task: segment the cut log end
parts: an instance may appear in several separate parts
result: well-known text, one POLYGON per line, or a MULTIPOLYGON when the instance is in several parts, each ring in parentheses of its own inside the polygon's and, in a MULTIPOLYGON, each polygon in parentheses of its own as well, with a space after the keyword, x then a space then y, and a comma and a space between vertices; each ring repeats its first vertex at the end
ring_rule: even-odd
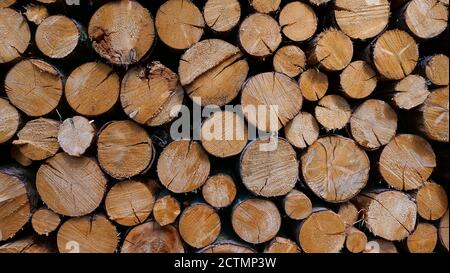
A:
POLYGON ((256 140, 252 142, 246 147, 241 156, 240 172, 243 184, 252 192, 256 195, 267 197, 281 196, 286 194, 292 190, 297 182, 298 176, 298 165, 296 153, 292 147, 285 139, 279 138, 275 146, 272 139, 256 140))
POLYGON ((438 232, 437 228, 433 225, 428 223, 419 223, 416 228, 414 232, 407 238, 407 248, 410 253, 432 253, 437 245, 438 237, 438 232))
POLYGON ((9 62, 17 59, 21 57, 25 52, 30 42, 31 37, 31 33, 27 22, 25 18, 18 12, 12 9, 2 7, 0 10, 0 27, 2 30, 0 33, 0 40, 5 42, 0 43, 0 64, 9 62))
POLYGON ((39 118, 28 122, 17 134, 18 139, 11 142, 18 147, 21 153, 29 159, 38 161, 40 160, 44 160, 55 155, 60 148, 57 137, 60 126, 60 122, 55 120, 43 118, 39 118))
POLYGON ((20 117, 19 113, 15 107, 10 104, 8 100, 0 98, 0 144, 8 142, 16 133, 19 128, 20 122, 20 117))
POLYGON ((90 38, 93 42, 93 47, 98 54, 109 62, 118 65, 129 65, 137 62, 143 58, 151 48, 155 39, 155 28, 152 16, 148 10, 135 1, 126 0, 122 1, 109 2, 98 9, 92 17, 89 23, 88 33, 90 38))
POLYGON ((189 48, 200 40, 204 32, 205 23, 202 14, 195 4, 189 0, 169 0, 160 6, 156 16, 155 23, 159 38, 168 46, 174 49, 181 50, 189 48))
POLYGON ((446 5, 443 1, 435 0, 413 0, 409 2, 403 15, 406 26, 414 35, 422 39, 429 39, 437 36, 443 32, 447 28, 448 12, 448 2, 446 5))
POLYGON ((300 112, 294 119, 287 124, 284 130, 286 138, 292 145, 298 148, 302 149, 307 147, 311 145, 318 139, 319 135, 319 127, 317 121, 314 116, 306 112, 300 112))
POLYGON ((281 3, 281 0, 249 0, 250 5, 254 8, 253 9, 260 13, 265 13, 267 14, 276 12, 279 8, 281 3))
POLYGON ((195 248, 202 248, 214 242, 220 234, 221 226, 220 217, 214 209, 208 205, 199 203, 192 205, 184 210, 180 217, 179 224, 180 235, 186 243, 195 248))
POLYGON ((126 235, 124 242, 121 248, 121 253, 183 253, 185 252, 182 241, 177 229, 173 225, 161 226, 155 222, 151 221, 135 227, 126 235))
POLYGON ((132 121, 117 121, 109 123, 99 134, 97 144, 98 158, 99 163, 103 170, 111 176, 117 179, 125 179, 145 172, 151 165, 153 160, 154 154, 152 141, 147 132, 132 121))
POLYGON ((138 180, 127 180, 118 183, 113 186, 106 196, 105 205, 107 213, 110 219, 123 226, 134 226, 145 221, 151 213, 155 202, 155 197, 152 191, 142 182, 138 180))
POLYGON ((442 54, 438 54, 431 57, 426 63, 425 68, 425 72, 426 76, 433 84, 441 86, 444 86, 449 84, 449 59, 447 56, 442 54))
POLYGON ((382 176, 389 185, 399 190, 412 190, 417 189, 425 184, 436 166, 436 157, 430 144, 423 138, 415 135, 405 134, 401 134, 392 139, 387 146, 385 146, 381 154, 379 162, 379 169, 382 176))
POLYGON ((65 96, 69 105, 70 105, 73 110, 82 115, 89 116, 97 116, 105 113, 112 109, 118 100, 120 87, 119 77, 110 66, 96 62, 92 62, 81 65, 72 72, 67 80, 65 87, 65 96))
POLYGON ((107 180, 94 159, 87 157, 72 157, 64 153, 59 153, 42 164, 37 173, 36 178, 36 185, 40 196, 46 205, 51 209, 59 214, 75 217, 85 215, 95 210, 100 204, 105 193, 107 180))
POLYGON ((327 75, 321 72, 317 69, 308 69, 300 75, 299 82, 299 87, 304 98, 309 101, 316 101, 321 99, 326 93, 328 89, 329 84, 327 75))
POLYGON ((343 248, 345 240, 345 225, 338 215, 333 212, 328 210, 325 210, 314 213, 301 223, 298 230, 298 241, 304 252, 309 253, 337 253, 343 248))
POLYGON ((243 21, 239 29, 239 40, 242 47, 249 55, 260 58, 268 57, 274 53, 282 42, 282 38, 280 25, 271 16, 259 13, 257 13, 249 16, 243 21))
POLYGON ((269 242, 264 251, 264 253, 300 253, 301 251, 298 245, 293 241, 289 239, 281 237, 276 237, 270 242, 269 242))
POLYGON ((58 142, 60 147, 69 155, 78 157, 84 154, 91 145, 95 136, 96 131, 92 123, 87 119, 81 116, 75 116, 75 117, 66 119, 59 128, 58 137, 58 142))
POLYGON ((28 20, 32 22, 37 25, 41 24, 49 15, 47 8, 43 5, 40 5, 30 4, 25 7, 26 11, 25 13, 24 13, 28 20))
POLYGON ((334 7, 334 17, 337 24, 341 30, 351 38, 363 40, 372 38, 381 33, 388 25, 390 13, 390 3, 388 0, 370 1, 360 0, 356 1, 352 0, 337 0, 334 7), (371 26, 369 27, 360 27, 362 26, 371 26))
POLYGON ((279 230, 281 225, 281 216, 276 206, 271 201, 263 199, 255 199, 247 199, 236 206, 233 211, 231 217, 233 228, 240 238, 247 242, 254 244, 263 243, 269 241, 275 237, 279 230))
POLYGON ((237 192, 236 188, 235 183, 231 176, 224 174, 220 174, 209 177, 208 179, 202 188, 202 194, 206 202, 208 202, 212 206, 216 208, 221 208, 229 206, 234 201, 237 192))
POLYGON ((279 16, 279 23, 281 27, 283 34, 288 38, 293 41, 298 42, 304 41, 312 37, 316 31, 318 26, 318 19, 314 11, 310 6, 299 1, 291 2, 284 6, 279 16))
POLYGON ((445 190, 441 185, 434 183, 429 183, 419 189, 417 193, 416 198, 418 214, 423 218, 427 220, 434 221, 439 219, 444 216, 445 213, 448 209, 448 199, 447 194, 445 190))
POLYGON ((157 164, 157 170, 159 179, 164 186, 171 191, 177 193, 181 193, 190 192, 199 188, 206 182, 210 171, 210 162, 205 151, 199 143, 194 141, 180 140, 171 143, 162 151, 157 164))
POLYGON ((423 104, 420 109, 418 127, 419 130, 426 135, 429 139, 441 142, 449 142, 449 102, 448 104, 449 96, 449 90, 448 86, 433 90, 423 104))
POLYGON ((327 95, 320 100, 315 108, 315 116, 318 122, 324 127, 328 130, 332 130, 341 129, 345 127, 350 120, 352 113, 350 106, 347 100, 340 96, 336 95, 327 95))
POLYGON ((36 117, 45 115, 55 110, 59 103, 63 92, 63 82, 60 73, 51 65, 44 61, 36 59, 26 59, 17 64, 7 73, 5 81, 5 89, 8 97, 11 103, 29 116, 36 117))
POLYGON ((365 233, 353 227, 350 227, 346 232, 346 240, 345 245, 348 251, 352 253, 360 253, 364 251, 366 247, 368 241, 367 237, 365 233))
POLYGON ((449 249, 449 211, 447 210, 446 214, 441 219, 439 223, 439 238, 442 245, 447 251, 448 253, 449 249))
POLYGON ((55 15, 45 18, 39 25, 36 31, 35 38, 36 44, 39 50, 45 55, 54 59, 61 59, 71 54, 78 45, 81 35, 76 22, 66 16, 60 15, 55 15))
POLYGON ((206 24, 214 31, 221 33, 224 32, 228 32, 235 28, 239 22, 241 15, 241 7, 239 1, 235 0, 208 0, 205 5, 203 12, 206 24))
POLYGON ((0 253, 18 254, 25 253, 39 254, 48 253, 56 253, 57 251, 53 245, 46 242, 40 238, 36 236, 31 235, 7 243, 0 246, 0 253))
POLYGON ((409 75, 403 79, 395 84, 394 90, 394 94, 392 98, 396 106, 402 109, 409 110, 420 105, 424 103, 430 93, 428 90, 427 84, 425 78, 418 75, 409 75))
POLYGON ((304 52, 298 47, 294 45, 290 45, 281 48, 277 51, 274 57, 273 62, 273 66, 276 72, 283 73, 290 77, 296 77, 302 73, 305 69, 306 61, 306 57, 304 52))
POLYGON ((35 232, 40 235, 44 235, 48 236, 51 233, 57 229, 61 222, 61 219, 59 215, 50 210, 45 208, 41 208, 34 212, 31 220, 32 226, 35 232))
POLYGON ((222 254, 220 253, 227 254, 234 253, 238 254, 251 253, 256 253, 256 251, 252 248, 243 244, 242 243, 231 240, 221 240, 217 242, 216 242, 205 248, 199 251, 201 253, 209 253, 222 254))
POLYGON ((301 168, 305 182, 314 193, 321 198, 329 202, 337 203, 347 201, 355 196, 366 186, 369 176, 370 162, 366 153, 350 139, 339 136, 322 137, 308 148, 307 152, 302 156, 301 163, 301 168))
POLYGON ((153 209, 153 216, 158 224, 162 226, 173 224, 181 212, 181 208, 180 204, 176 198, 170 195, 165 195, 165 196, 158 198, 155 203, 153 209))
POLYGON ((388 104, 383 101, 379 100, 370 99, 361 104, 352 114, 350 121, 350 130, 353 137, 360 145, 367 149, 375 150, 387 144, 388 144, 395 135, 397 130, 397 123, 398 119, 395 111, 388 104))
POLYGON ((283 200, 283 205, 286 215, 290 218, 296 220, 302 220, 308 217, 312 212, 312 203, 308 196, 303 193, 299 191, 294 189, 285 196, 283 200))
POLYGON ((262 131, 268 132, 271 131, 277 131, 282 128, 300 112, 303 102, 303 98, 298 85, 293 79, 283 74, 275 72, 269 72, 258 74, 247 80, 242 91, 241 102, 244 112, 244 116, 251 125, 262 131))
POLYGON ((344 69, 350 63, 353 56, 353 45, 351 39, 346 35, 340 31, 334 29, 330 29, 322 32, 317 36, 313 42, 313 47, 310 54, 308 58, 308 62, 313 65, 316 65, 326 70, 331 71, 338 71, 344 69))
POLYGON ((0 3, 0 8, 5 8, 9 7, 13 5, 18 1, 16 0, 2 0, 0 3))
POLYGON ((363 253, 398 253, 397 247, 396 247, 394 243, 383 239, 376 239, 368 242, 363 253))
POLYGON ((367 62, 363 61, 356 61, 349 64, 343 71, 340 76, 340 84, 345 95, 351 98, 356 99, 362 99, 368 97, 373 92, 377 85, 377 80, 376 73, 367 62))
POLYGON ((351 202, 347 202, 340 205, 338 213, 345 225, 347 229, 353 226, 358 222, 359 216, 359 212, 355 205, 351 202))
POLYGON ((87 216, 79 218, 72 218, 63 223, 58 231, 57 240, 58 249, 60 253, 114 253, 118 245, 118 233, 115 226, 102 214, 96 214, 87 216))
POLYGON ((413 38, 406 32, 396 29, 392 30, 389 30, 383 33, 376 41, 373 51, 373 61, 378 71, 382 77, 388 80, 399 80, 404 78, 412 72, 416 66, 419 56, 418 46, 413 38))

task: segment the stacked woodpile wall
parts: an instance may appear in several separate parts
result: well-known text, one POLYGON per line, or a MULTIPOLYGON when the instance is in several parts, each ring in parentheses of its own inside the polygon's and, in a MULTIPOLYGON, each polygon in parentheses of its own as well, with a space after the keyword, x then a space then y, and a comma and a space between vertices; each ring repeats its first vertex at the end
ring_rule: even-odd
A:
POLYGON ((80 1, 80 5, 69 5, 64 0, 0 0, 0 252, 20 252, 185 253, 190 252, 213 253, 286 253, 349 252, 353 253, 432 252, 449 251, 448 200, 449 113, 448 0, 333 0, 228 0, 80 1), (228 106, 247 109, 277 109, 262 113, 253 111, 233 112, 228 106), (179 139, 172 129, 181 124, 189 136, 179 139), (208 110, 216 106, 209 116, 198 117, 195 109, 208 110))

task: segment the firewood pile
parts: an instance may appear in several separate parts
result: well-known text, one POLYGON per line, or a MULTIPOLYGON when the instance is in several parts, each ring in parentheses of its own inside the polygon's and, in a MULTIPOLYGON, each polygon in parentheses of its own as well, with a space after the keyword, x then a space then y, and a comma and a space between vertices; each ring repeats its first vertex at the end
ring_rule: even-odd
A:
POLYGON ((447 195, 449 182, 449 117, 448 0, 238 0, 174 0, 132 1, 0 0, 0 252, 168 253, 301 253, 344 252, 359 253, 444 252, 449 250, 449 216, 447 195))

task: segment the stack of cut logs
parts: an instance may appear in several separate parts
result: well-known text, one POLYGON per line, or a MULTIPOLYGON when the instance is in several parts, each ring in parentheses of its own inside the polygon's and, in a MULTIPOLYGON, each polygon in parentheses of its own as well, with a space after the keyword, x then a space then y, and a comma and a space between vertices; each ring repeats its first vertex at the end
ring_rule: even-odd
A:
POLYGON ((449 250, 449 216, 447 195, 449 183, 449 115, 448 0, 239 0, 68 1, 58 0, 0 0, 0 252, 44 252, 161 253, 207 252, 222 253, 349 252, 353 253, 438 252, 449 250), (191 138, 175 138, 172 128, 186 119, 195 108, 209 109, 210 105, 220 106, 199 124, 188 118, 187 131, 191 138), (246 111, 243 116, 225 109, 227 105, 247 107, 277 107, 277 111, 258 117, 246 111), (267 134, 250 135, 256 129, 267 134))

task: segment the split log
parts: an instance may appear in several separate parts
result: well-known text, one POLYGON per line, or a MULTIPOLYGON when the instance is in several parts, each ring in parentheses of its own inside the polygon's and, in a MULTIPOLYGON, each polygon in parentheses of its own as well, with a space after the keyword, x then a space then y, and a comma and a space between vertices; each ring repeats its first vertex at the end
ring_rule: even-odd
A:
POLYGON ((303 100, 298 84, 291 78, 283 74, 275 72, 266 72, 252 77, 247 80, 242 89, 241 102, 244 111, 244 115, 248 122, 259 130, 267 132, 270 131, 277 131, 282 128, 300 112, 302 106, 303 100))
POLYGON ((297 240, 303 251, 307 253, 337 253, 343 248, 345 240, 345 226, 343 222, 337 214, 329 210, 324 209, 313 213, 307 219, 300 223, 297 229, 297 240))
POLYGON ((443 1, 435 0, 412 0, 403 8, 403 12, 401 18, 401 22, 405 28, 415 35, 417 37, 423 39, 429 39, 437 36, 443 32, 447 28, 448 8, 448 2, 446 5, 443 1))
POLYGON ((378 238, 368 242, 365 249, 363 253, 398 253, 397 247, 396 247, 394 243, 383 239, 378 238))
POLYGON ((26 11, 24 14, 28 20, 32 22, 37 25, 41 24, 49 15, 47 8, 43 5, 40 5, 30 4, 25 7, 26 11))
POLYGON ((80 66, 73 71, 68 78, 65 85, 65 96, 68 103, 73 110, 82 115, 87 116, 99 116, 111 110, 118 100, 120 87, 119 77, 110 66, 97 62, 89 62, 80 66))
POLYGON ((31 33, 27 22, 25 18, 18 12, 12 9, 2 7, 0 10, 0 27, 2 30, 0 34, 0 64, 10 62, 15 60, 19 58, 24 54, 28 47, 30 42, 31 37, 31 33))
POLYGON ((30 219, 33 210, 37 203, 37 197, 35 194, 35 190, 31 184, 32 179, 27 171, 21 168, 12 166, 0 168, 0 194, 2 197, 0 201, 0 242, 13 237, 17 232, 21 230, 30 219))
POLYGON ((249 0, 250 5, 251 5, 254 10, 260 13, 265 13, 267 14, 276 12, 278 10, 281 3, 281 0, 249 0))
POLYGON ((417 206, 407 195, 401 192, 392 190, 388 190, 377 193, 375 192, 363 193, 357 196, 354 201, 359 208, 363 210, 364 216, 365 226, 375 235, 390 241, 399 241, 404 239, 410 235, 414 230, 416 223, 417 206))
POLYGON ((55 253, 58 251, 52 245, 45 241, 41 240, 35 236, 30 235, 24 238, 9 242, 0 246, 0 253, 11 253, 9 254, 16 253, 14 254, 23 253, 55 253))
POLYGON ((40 235, 44 235, 47 236, 58 228, 61 222, 61 219, 59 215, 48 209, 44 208, 40 208, 33 213, 31 220, 32 226, 35 232, 40 235))
POLYGON ((428 223, 419 223, 416 228, 414 232, 407 238, 407 248, 410 253, 432 253, 437 245, 438 237, 438 232, 437 228, 433 225, 428 223))
POLYGON ((374 37, 381 33, 388 25, 390 13, 390 4, 388 0, 371 1, 361 0, 353 1, 355 0, 336 0, 334 8, 334 16, 336 23, 342 31, 350 37, 354 39, 366 40, 374 37))
POLYGON ((137 62, 143 58, 151 48, 155 40, 155 28, 152 16, 149 11, 136 1, 129 0, 119 1, 109 2, 99 8, 90 19, 88 30, 89 37, 93 42, 93 47, 98 54, 109 62, 116 65, 129 65, 137 62))
POLYGON ((15 135, 19 128, 21 122, 21 118, 19 113, 15 107, 10 104, 8 100, 0 98, 0 144, 6 143, 15 135))
POLYGON ((419 110, 418 121, 416 118, 416 125, 421 132, 425 134, 428 139, 441 142, 449 142, 449 87, 447 86, 435 90, 428 96, 423 104, 419 110))
POLYGON ((279 23, 282 29, 283 34, 289 39, 295 42, 299 42, 307 40, 313 36, 317 29, 318 25, 318 19, 313 9, 308 5, 298 1, 294 1, 296 2, 291 2, 285 5, 281 11, 279 17, 279 23))
POLYGON ((264 253, 300 253, 301 251, 298 245, 293 241, 289 239, 282 237, 277 237, 272 240, 272 241, 268 243, 264 250, 264 253))
POLYGON ((57 242, 59 253, 114 253, 118 245, 118 237, 119 235, 115 226, 102 214, 93 214, 95 215, 90 215, 79 218, 72 218, 63 223, 57 234, 57 242))
POLYGON ((203 10, 203 14, 205 21, 209 28, 216 32, 223 33, 229 32, 235 28, 238 24, 240 20, 241 14, 241 6, 238 0, 208 0, 205 5, 203 10))
POLYGON ((320 100, 315 108, 315 116, 318 122, 327 130, 336 130, 344 128, 350 120, 352 114, 352 110, 347 100, 340 96, 336 95, 327 95, 320 100))
POLYGON ((413 38, 407 32, 396 29, 385 31, 381 36, 379 36, 373 46, 372 58, 377 70, 382 77, 379 79, 395 80, 399 80, 404 78, 412 72, 416 66, 419 56, 418 46, 413 38))
POLYGON ((206 182, 210 171, 210 163, 207 154, 199 143, 194 141, 178 140, 179 141, 174 141, 164 148, 157 163, 157 170, 158 176, 161 182, 166 188, 175 193, 183 193, 190 192, 199 188, 206 182))
POLYGON ((37 190, 41 198, 46 205, 55 212, 59 214, 73 217, 86 215, 92 212, 100 205, 105 193, 107 180, 97 163, 94 159, 87 157, 72 157, 64 153, 59 153, 42 164, 37 172, 36 179, 37 190))
POLYGON ((166 226, 174 223, 179 215, 181 211, 181 207, 179 201, 174 197, 168 194, 158 198, 155 203, 153 209, 153 216, 156 222, 161 226, 166 226))
POLYGON ((299 80, 299 87, 304 98, 309 101, 316 101, 321 99, 326 93, 328 89, 329 84, 327 75, 319 71, 318 69, 310 68, 301 74, 299 80))
POLYGON ((441 185, 434 183, 428 183, 419 189, 416 195, 417 210, 419 215, 426 220, 434 221, 442 218, 448 209, 448 199, 447 194, 445 190, 441 185))
POLYGON ((148 218, 152 211, 155 201, 155 197, 152 191, 147 187, 145 183, 136 179, 131 180, 127 180, 119 182, 112 187, 107 194, 105 200, 105 208, 110 220, 124 226, 134 226, 143 223, 148 218))
POLYGON ((352 114, 350 121, 350 130, 353 138, 362 146, 367 149, 374 150, 389 143, 396 134, 398 118, 396 113, 386 102, 379 100, 369 99, 359 106, 352 114))
POLYGON ((209 253, 222 254, 220 253, 227 254, 234 253, 239 254, 243 254, 256 253, 256 250, 240 242, 234 241, 236 240, 227 239, 223 239, 219 237, 216 241, 210 245, 199 251, 199 253, 209 253))
POLYGON ((392 100, 397 107, 401 109, 409 110, 420 105, 424 103, 430 93, 428 90, 427 84, 425 78, 418 75, 410 75, 399 81, 395 84, 392 90, 387 91, 392 93, 387 95, 392 96, 392 100))
POLYGON ((354 61, 347 66, 343 71, 340 76, 340 85, 344 94, 350 98, 355 99, 362 99, 367 97, 372 94, 375 89, 377 85, 377 80, 376 73, 367 62, 363 61, 354 61))
POLYGON ((273 54, 278 48, 282 41, 281 28, 277 21, 267 14, 255 13, 246 18, 241 24, 239 30, 239 41, 242 47, 249 55, 263 59, 273 54))
POLYGON ((287 140, 294 146, 301 149, 305 148, 311 145, 318 139, 319 135, 319 127, 317 121, 314 116, 306 112, 300 112, 295 118, 288 123, 284 129, 284 132, 287 140))
POLYGON ((312 203, 309 197, 302 192, 294 189, 288 193, 283 199, 283 207, 286 214, 289 218, 296 220, 302 220, 308 217, 312 212, 312 203))
POLYGON ((338 71, 343 69, 349 65, 353 56, 353 45, 351 39, 346 35, 340 31, 335 29, 329 29, 322 32, 315 37, 312 42, 312 48, 308 57, 308 63, 312 65, 316 65, 327 71, 338 71))
POLYGON ((202 193, 203 197, 207 203, 216 208, 221 208, 226 207, 232 204, 236 196, 237 191, 235 183, 231 176, 224 174, 218 174, 209 177, 205 183, 202 188, 202 193))
POLYGON ((168 68, 159 62, 153 62, 143 66, 135 67, 129 70, 122 81, 120 95, 120 100, 124 111, 127 115, 138 123, 149 126, 156 126, 164 124, 174 119, 178 113, 177 108, 181 108, 184 97, 184 92, 178 80, 178 76, 168 68))
POLYGON ((369 178, 370 161, 367 155, 361 148, 357 146, 353 140, 339 136, 322 137, 311 145, 301 159, 301 165, 304 181, 309 188, 319 197, 329 202, 338 203, 346 201, 356 196, 366 185, 369 178))
POLYGON ((132 121, 115 121, 108 124, 99 132, 97 145, 98 159, 100 165, 105 172, 116 179, 123 179, 132 177, 145 172, 151 167, 155 154, 151 138, 145 130, 132 121))
POLYGON ((41 52, 48 57, 55 59, 61 59, 74 54, 79 50, 86 41, 86 35, 80 24, 66 16, 60 15, 54 15, 46 18, 39 24, 36 30, 35 37, 36 45, 41 52))
POLYGON ((221 226, 221 221, 219 216, 215 210, 208 205, 202 203, 198 203, 190 206, 183 211, 180 217, 179 226, 180 235, 186 243, 195 248, 202 248, 207 246, 214 242, 220 234, 221 226))
POLYGON ((280 229, 281 223, 281 216, 275 204, 268 200, 255 198, 251 198, 243 201, 236 205, 232 211, 231 218, 233 229, 240 238, 249 243, 256 244, 267 242, 274 238, 280 229))
POLYGON ((55 110, 59 103, 63 93, 63 81, 62 76, 58 70, 50 64, 44 61, 36 59, 26 59, 17 64, 7 73, 5 81, 5 88, 7 96, 12 104, 29 116, 33 117, 37 117, 45 115, 55 110))
POLYGON ((419 64, 424 72, 423 74, 435 85, 441 86, 445 86, 449 84, 449 59, 447 55, 441 54, 437 54, 426 58, 419 64))
POLYGON ((69 155, 78 157, 84 154, 91 145, 94 139, 96 132, 94 125, 87 119, 81 116, 76 116, 67 119, 59 126, 58 137, 58 142, 60 147, 69 155))
POLYGON ((182 50, 187 49, 196 43, 199 42, 204 32, 205 22, 202 14, 195 4, 189 0, 170 0, 163 3, 158 10, 155 21, 156 29, 159 37, 168 47, 178 50, 182 50))
POLYGON ((43 118, 28 121, 25 126, 17 133, 18 139, 13 141, 12 144, 18 146, 21 153, 29 159, 38 161, 40 160, 44 160, 55 155, 58 151, 60 147, 57 138, 60 125, 60 122, 55 120, 43 118))
POLYGON ((238 94, 242 85, 246 78, 249 68, 248 64, 244 57, 243 53, 235 46, 224 41, 215 39, 201 41, 193 46, 182 55, 178 69, 180 81, 187 93, 193 100, 198 96, 201 100, 201 105, 203 106, 212 104, 222 106, 232 101, 238 94))
POLYGON ((151 221, 135 227, 128 232, 121 248, 121 253, 183 253, 185 252, 181 238, 176 228, 170 224, 162 227, 155 222, 151 221))
POLYGON ((248 141, 248 131, 242 116, 232 111, 219 111, 214 113, 206 120, 202 123, 201 132, 201 144, 209 154, 221 158, 229 157, 241 153, 248 141))
POLYGON ((387 146, 385 146, 380 156, 379 163, 379 170, 384 180, 392 187, 399 190, 414 190, 424 185, 436 166, 436 157, 430 144, 424 139, 422 137, 410 134, 401 134, 392 139, 387 146))
POLYGON ((277 50, 274 56, 273 61, 273 66, 275 71, 278 72, 283 73, 290 77, 296 77, 302 73, 305 69, 306 61, 306 57, 304 52, 298 47, 294 45, 288 45, 277 50))
POLYGON ((286 194, 294 188, 298 178, 298 163, 296 153, 292 146, 284 139, 278 137, 275 147, 269 147, 272 149, 265 149, 275 140, 271 139, 261 139, 250 142, 244 150, 240 159, 240 172, 242 181, 246 188, 257 196, 270 197, 281 196, 286 194))
POLYGON ((354 227, 349 227, 346 231, 346 236, 345 245, 346 249, 352 253, 360 253, 364 251, 368 242, 368 240, 366 234, 358 229, 354 227))
POLYGON ((25 167, 32 165, 33 161, 24 155, 17 146, 12 146, 10 152, 11 157, 18 163, 22 166, 25 167))
POLYGON ((441 243, 445 248, 447 251, 448 253, 449 249, 449 211, 447 211, 445 215, 441 219, 439 223, 439 238, 441 243))

